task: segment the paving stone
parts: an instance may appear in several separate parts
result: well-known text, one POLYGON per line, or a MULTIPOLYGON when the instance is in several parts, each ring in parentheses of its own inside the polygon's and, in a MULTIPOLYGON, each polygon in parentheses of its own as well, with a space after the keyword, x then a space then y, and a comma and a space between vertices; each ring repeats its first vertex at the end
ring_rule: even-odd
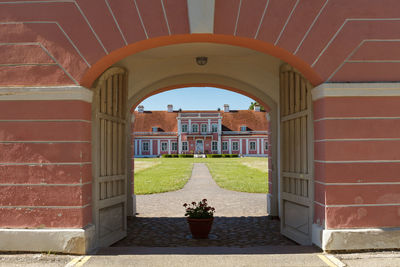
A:
POLYGON ((128 220, 128 236, 113 246, 121 246, 177 247, 184 246, 192 247, 197 246, 217 246, 244 247, 274 245, 295 245, 295 243, 280 234, 280 222, 276 220, 271 220, 266 212, 267 202, 266 195, 231 191, 220 188, 213 180, 205 164, 195 163, 192 174, 188 182, 183 189, 173 192, 137 196, 137 206, 139 214, 135 217, 128 220), (206 197, 210 205, 216 207, 216 214, 211 232, 213 238, 204 240, 191 239, 188 225, 184 213, 183 202, 199 201, 206 197))

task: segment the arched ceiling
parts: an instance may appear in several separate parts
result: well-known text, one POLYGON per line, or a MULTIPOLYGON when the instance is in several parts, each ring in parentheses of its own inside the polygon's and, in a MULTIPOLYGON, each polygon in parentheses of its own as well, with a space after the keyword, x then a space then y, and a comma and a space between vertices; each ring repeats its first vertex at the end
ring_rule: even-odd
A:
POLYGON ((319 82, 359 82, 398 81, 400 76, 400 17, 399 12, 400 4, 398 0, 255 0, 109 0, 0 0, 0 86, 59 85, 81 84, 84 76, 95 64, 103 59, 111 65, 116 62, 106 57, 115 51, 133 43, 158 37, 200 33, 197 29, 199 24, 204 23, 206 33, 247 38, 278 47, 308 65, 321 78, 319 82), (207 21, 200 21, 192 6, 206 1, 208 6, 203 9, 207 21))

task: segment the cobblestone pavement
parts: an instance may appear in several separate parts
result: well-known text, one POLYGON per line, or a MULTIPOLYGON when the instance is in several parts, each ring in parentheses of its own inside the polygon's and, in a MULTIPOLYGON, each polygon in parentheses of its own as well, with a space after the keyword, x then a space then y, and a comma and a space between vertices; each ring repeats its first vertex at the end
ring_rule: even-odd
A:
POLYGON ((183 189, 173 192, 137 196, 137 205, 138 213, 137 217, 128 220, 128 237, 118 242, 113 246, 149 246, 153 247, 202 246, 230 246, 241 247, 275 245, 295 245, 295 243, 279 234, 279 221, 269 219, 266 212, 267 208, 267 200, 265 194, 244 193, 226 190, 219 187, 212 178, 206 165, 201 163, 195 163, 193 169, 192 176, 183 189), (190 238, 190 233, 186 220, 183 216, 184 212, 183 203, 202 200, 200 199, 207 198, 210 205, 216 208, 214 223, 208 240, 195 240, 190 238))

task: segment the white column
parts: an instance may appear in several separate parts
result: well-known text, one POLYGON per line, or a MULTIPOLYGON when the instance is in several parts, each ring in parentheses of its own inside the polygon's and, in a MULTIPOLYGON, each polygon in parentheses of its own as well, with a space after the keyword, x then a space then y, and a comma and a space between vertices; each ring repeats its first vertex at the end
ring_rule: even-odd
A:
POLYGON ((191 133, 192 133, 191 120, 190 118, 188 121, 188 129, 189 127, 188 132, 191 133))
POLYGON ((222 131, 221 120, 222 119, 218 119, 218 134, 221 134, 222 131))
POLYGON ((182 134, 181 133, 181 119, 180 118, 176 119, 178 120, 178 135, 182 134))
POLYGON ((232 154, 232 146, 231 139, 229 139, 229 154, 232 154))
POLYGON ((217 146, 218 154, 222 154, 222 148, 221 150, 222 145, 221 140, 221 135, 218 135, 218 142, 217 146))
POLYGON ((138 155, 138 140, 135 139, 134 142, 134 154, 135 156, 138 155))
POLYGON ((168 140, 168 154, 171 154, 171 140, 168 140))
POLYGON ((260 152, 260 141, 259 143, 260 139, 258 137, 257 142, 257 153, 259 156, 260 152))
POLYGON ((207 132, 210 133, 211 131, 211 119, 208 119, 208 128, 207 132))
POLYGON ((178 149, 177 154, 181 154, 182 152, 182 143, 181 136, 179 133, 178 140, 178 149))
POLYGON ((158 139, 157 142, 157 155, 160 155, 160 139, 158 139))
POLYGON ((149 151, 150 153, 148 154, 153 155, 153 141, 154 140, 150 139, 149 144, 149 151))
POLYGON ((239 153, 242 154, 242 139, 239 139, 239 151, 240 149, 239 153))
POLYGON ((139 149, 138 147, 139 151, 139 155, 142 155, 142 140, 139 140, 139 149))
POLYGON ((246 153, 249 154, 250 154, 249 151, 249 140, 247 137, 246 142, 246 153))

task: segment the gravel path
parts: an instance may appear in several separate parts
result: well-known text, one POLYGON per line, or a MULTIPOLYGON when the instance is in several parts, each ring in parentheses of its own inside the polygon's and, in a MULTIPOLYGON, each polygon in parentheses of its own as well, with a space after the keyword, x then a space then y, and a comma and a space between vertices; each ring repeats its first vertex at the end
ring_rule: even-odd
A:
POLYGON ((183 189, 176 191, 164 193, 147 195, 137 195, 137 211, 140 217, 183 217, 184 213, 183 203, 202 200, 205 197, 208 201, 209 205, 215 207, 216 211, 215 216, 239 217, 242 216, 267 216, 267 199, 266 194, 251 193, 237 192, 223 189, 218 186, 213 179, 207 167, 204 163, 194 163, 192 175, 188 182, 183 189))
POLYGON ((137 196, 137 205, 138 215, 128 221, 128 237, 118 242, 114 246, 176 247, 185 246, 214 246, 245 247, 275 245, 295 245, 295 243, 282 236, 279 231, 279 221, 267 218, 267 199, 265 194, 245 193, 226 190, 219 187, 212 178, 207 166, 202 163, 195 163, 193 169, 191 177, 183 189, 172 192, 157 194, 137 196), (213 226, 208 240, 195 240, 190 238, 190 234, 184 214, 183 202, 199 201, 205 197, 211 206, 215 207, 216 211, 213 226))

